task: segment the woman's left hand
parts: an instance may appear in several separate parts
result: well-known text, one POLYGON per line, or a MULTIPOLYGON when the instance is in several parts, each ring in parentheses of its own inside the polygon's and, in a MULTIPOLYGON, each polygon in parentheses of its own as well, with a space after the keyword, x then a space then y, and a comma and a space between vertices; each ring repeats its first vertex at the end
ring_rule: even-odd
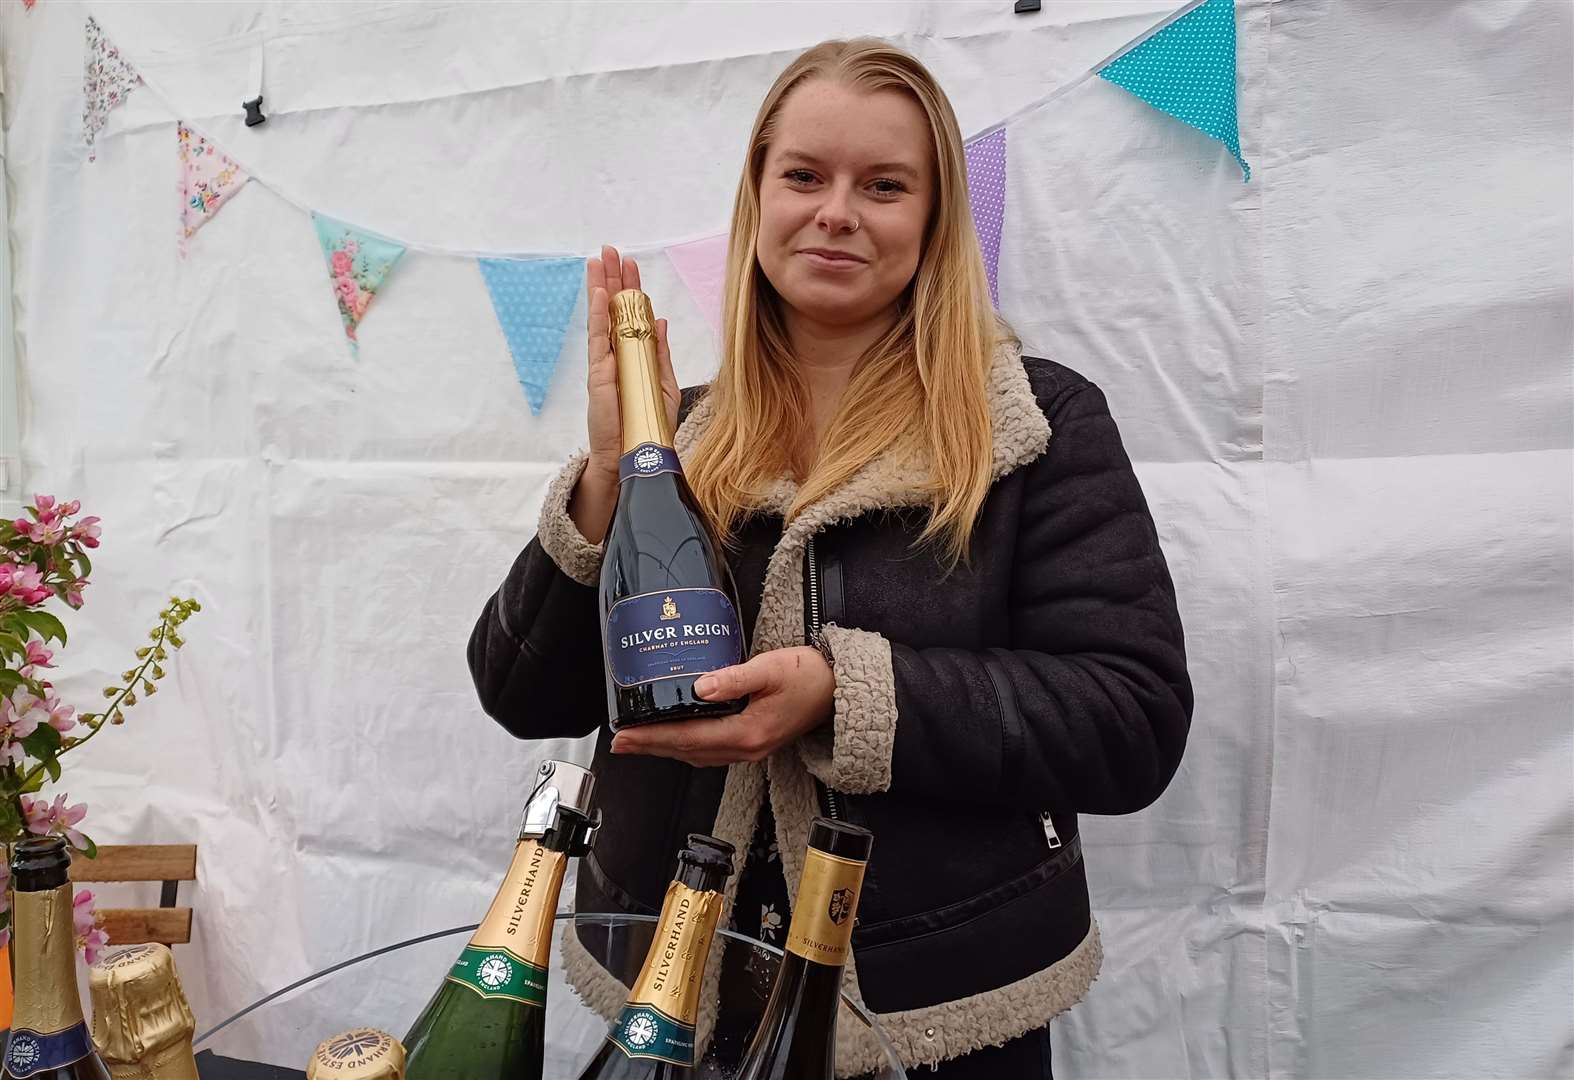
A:
POLYGON ((610 747, 614 753, 638 753, 677 759, 698 767, 759 761, 833 717, 835 676, 819 650, 804 646, 765 651, 744 663, 715 671, 697 679, 696 692, 704 700, 721 701, 750 696, 749 705, 740 713, 722 718, 650 723, 616 733, 610 747))

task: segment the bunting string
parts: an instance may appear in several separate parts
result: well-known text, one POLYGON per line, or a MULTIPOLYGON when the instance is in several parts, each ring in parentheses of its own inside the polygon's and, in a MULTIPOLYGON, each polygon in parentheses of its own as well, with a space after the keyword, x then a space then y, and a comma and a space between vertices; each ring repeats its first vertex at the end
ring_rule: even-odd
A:
MULTIPOLYGON (((582 282, 584 258, 569 252, 505 252, 464 249, 390 237, 373 229, 324 214, 279 184, 258 175, 189 120, 176 119, 181 205, 178 238, 183 257, 190 239, 244 186, 255 183, 309 216, 322 249, 346 338, 353 353, 358 351, 358 329, 380 289, 407 251, 475 260, 532 413, 542 410, 582 282)), ((1250 169, 1240 150, 1236 89, 1236 39, 1234 0, 1195 0, 1085 72, 964 141, 969 197, 992 303, 999 305, 998 268, 1008 202, 1009 129, 1096 75, 1224 144, 1249 181, 1250 169)), ((86 25, 83 131, 89 161, 96 160, 96 139, 111 112, 139 85, 175 113, 170 96, 138 72, 89 14, 86 25)), ((719 332, 729 236, 721 231, 653 244, 628 246, 630 253, 663 252, 711 327, 719 332)))

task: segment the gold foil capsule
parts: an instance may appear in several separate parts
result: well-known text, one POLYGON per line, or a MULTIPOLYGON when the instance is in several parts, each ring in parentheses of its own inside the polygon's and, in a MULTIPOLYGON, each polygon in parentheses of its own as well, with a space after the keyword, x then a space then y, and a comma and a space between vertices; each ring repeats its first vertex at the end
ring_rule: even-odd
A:
POLYGON ((194 1019, 182 989, 171 950, 163 944, 143 944, 114 952, 98 960, 90 970, 90 986, 93 1010, 92 1039, 115 1080, 198 1080, 192 1049, 194 1019))
POLYGON ((321 1042, 309 1062, 306 1072, 307 1080, 325 1080, 329 1078, 352 1078, 356 1080, 403 1080, 406 1053, 401 1043, 391 1035, 373 1028, 357 1028, 321 1042))

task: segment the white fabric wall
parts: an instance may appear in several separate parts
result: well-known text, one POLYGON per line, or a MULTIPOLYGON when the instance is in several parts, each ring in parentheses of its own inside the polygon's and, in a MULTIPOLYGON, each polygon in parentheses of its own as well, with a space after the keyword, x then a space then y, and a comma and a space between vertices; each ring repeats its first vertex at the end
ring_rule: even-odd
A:
MULTIPOLYGON (((1246 1, 1239 6, 1241 121, 1250 185, 1220 145, 1094 78, 1013 128, 1000 301, 1032 350, 1078 368, 1105 388, 1149 497, 1178 587, 1198 700, 1187 757, 1167 794, 1137 816, 1083 819, 1092 890, 1108 956, 1088 999, 1055 1023, 1055 1072, 1066 1077, 1541 1077, 1574 1074, 1574 742, 1571 738, 1571 13, 1566 2, 1246 1)), ((475 266, 411 252, 379 296, 350 357, 308 218, 269 190, 245 189, 176 259, 175 113, 144 88, 113 116, 90 166, 79 138, 82 25, 88 10, 176 108, 308 206, 410 240, 489 250, 590 252, 603 239, 637 248, 724 228, 744 137, 761 92, 795 51, 829 35, 890 35, 933 65, 971 132, 1052 91, 1160 20, 1179 0, 1055 2, 1029 18, 992 3, 409 5, 388 2, 171 5, 44 0, 1 7, 25 490, 75 497, 105 520, 104 543, 59 683, 85 709, 120 670, 171 591, 203 600, 166 691, 71 761, 66 784, 99 839, 200 843, 194 943, 177 951, 193 1004, 207 1023, 314 968, 415 933, 472 921, 491 894, 534 760, 584 746, 517 744, 476 707, 462 648, 477 611, 531 533, 546 478, 583 437, 582 339, 573 333, 544 414, 530 416, 475 266), (250 132, 240 122, 253 31, 267 38, 267 126, 250 132)), ((403 1028, 431 984, 415 978, 318 1003, 307 1032, 273 1032, 269 1052, 298 1063, 314 1038, 359 1021, 403 1028)), ((647 253, 646 282, 672 323, 680 378, 703 380, 715 361, 704 323, 660 254, 647 253)))

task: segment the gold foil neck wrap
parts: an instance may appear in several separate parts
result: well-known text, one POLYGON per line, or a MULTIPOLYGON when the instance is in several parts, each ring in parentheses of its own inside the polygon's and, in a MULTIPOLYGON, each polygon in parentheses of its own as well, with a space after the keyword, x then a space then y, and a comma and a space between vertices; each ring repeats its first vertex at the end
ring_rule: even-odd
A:
POLYGON ((722 893, 695 890, 675 881, 669 885, 653 942, 628 1000, 630 1005, 649 1005, 674 1019, 691 1026, 696 1023, 703 971, 709 949, 725 906, 722 893))
POLYGON ((181 986, 171 950, 163 944, 142 944, 113 953, 97 961, 90 970, 90 985, 93 1007, 92 1037, 96 1047, 117 1080, 139 1080, 144 1077, 160 1080, 194 1080, 197 1076, 191 1045, 196 1024, 181 986))
POLYGON ((84 1021, 77 981, 75 933, 72 907, 73 889, 67 884, 48 891, 34 892, 15 891, 13 895, 15 975, 13 1028, 24 1028, 43 1034, 56 1034, 84 1021))
POLYGON ((403 1080, 406 1052, 400 1042, 391 1035, 373 1028, 359 1028, 333 1037, 320 1043, 307 1066, 307 1080, 319 1080, 330 1077, 358 1080, 403 1080))
POLYGON ((657 349, 655 320, 648 295, 638 290, 625 288, 614 295, 609 302, 611 344, 616 357, 622 432, 622 452, 626 454, 642 444, 653 443, 670 448, 673 444, 673 435, 662 390, 657 349))
POLYGON ((809 847, 794 907, 786 949, 808 960, 831 966, 843 966, 846 962, 866 863, 834 856, 814 848, 809 847))
POLYGON ((477 948, 506 950, 525 962, 541 967, 549 967, 552 936, 557 903, 567 865, 566 853, 548 850, 537 840, 527 840, 519 843, 503 883, 486 915, 470 939, 470 944, 477 948))

